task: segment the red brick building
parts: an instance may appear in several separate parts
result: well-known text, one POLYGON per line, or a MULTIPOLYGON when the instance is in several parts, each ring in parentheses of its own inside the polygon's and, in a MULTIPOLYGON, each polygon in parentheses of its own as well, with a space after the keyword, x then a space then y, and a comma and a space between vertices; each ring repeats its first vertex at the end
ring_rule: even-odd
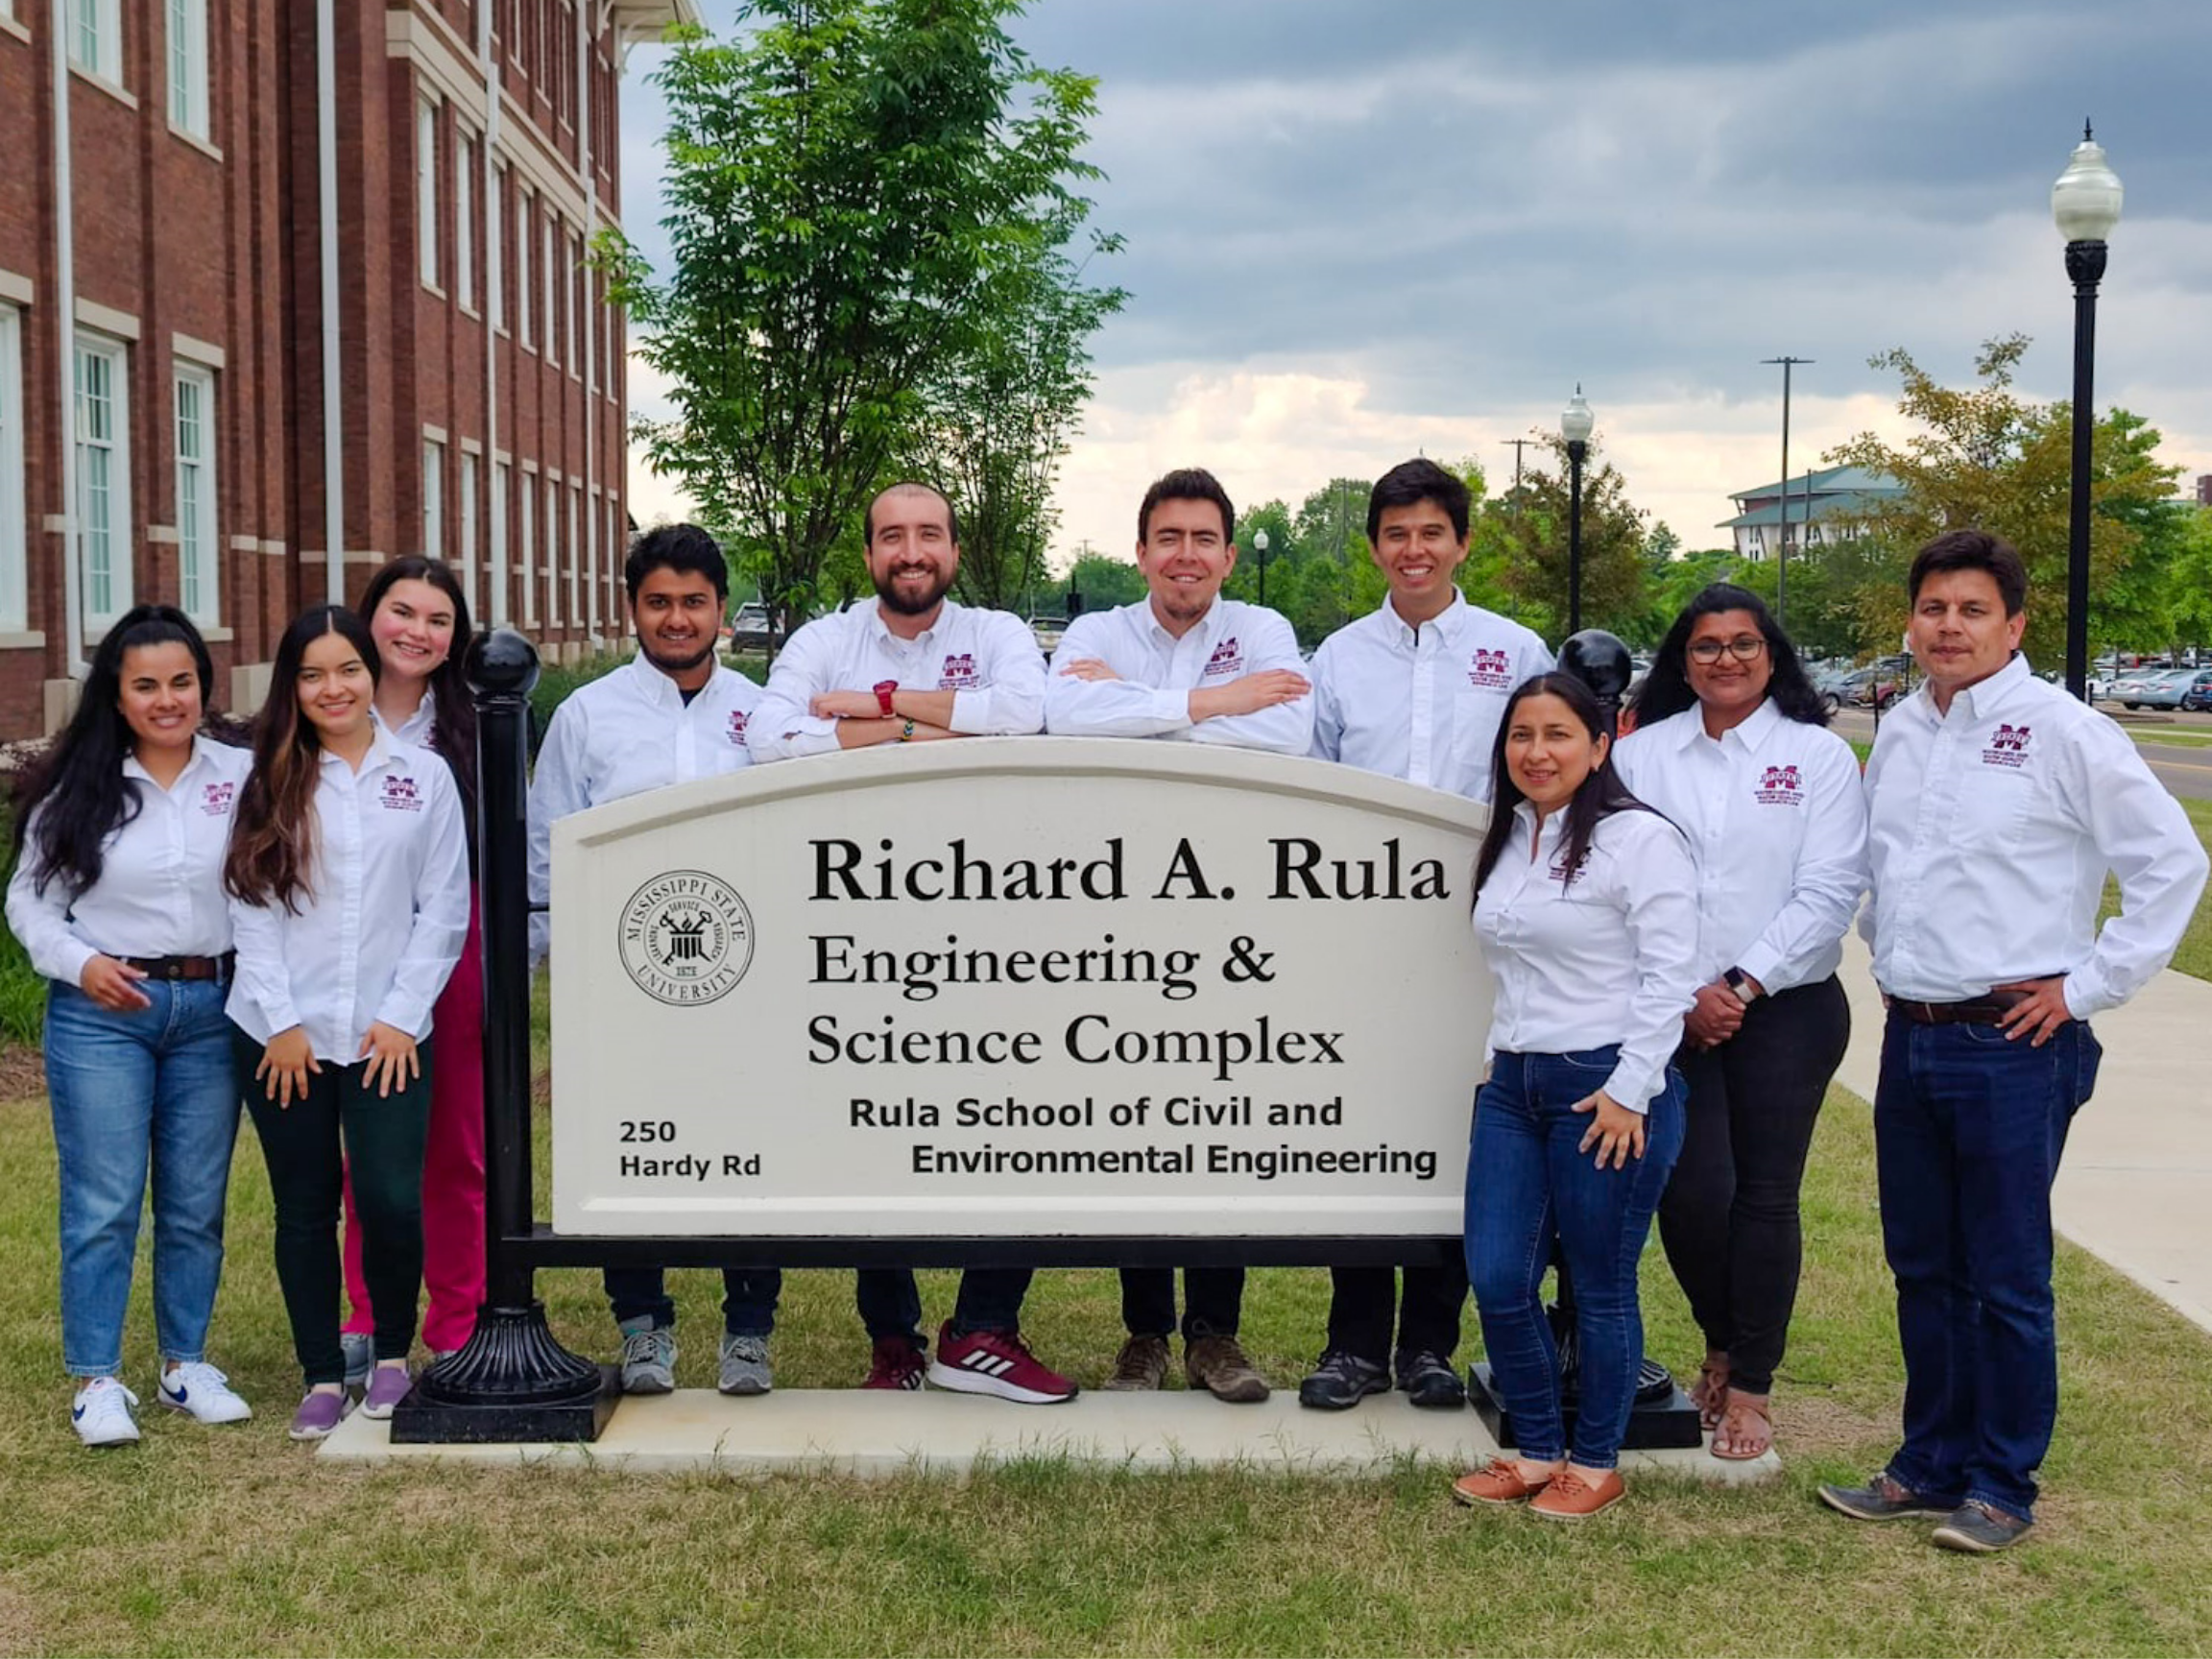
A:
POLYGON ((116 614, 145 599, 181 604, 204 627, 218 661, 218 699, 236 709, 259 703, 276 633, 305 604, 359 594, 373 569, 394 554, 429 551, 461 572, 479 623, 512 622, 564 660, 621 638, 626 403, 623 325, 583 258, 591 235, 619 219, 616 79, 628 45, 695 12, 694 0, 0 0, 0 739, 51 731, 66 713, 83 662, 116 614))

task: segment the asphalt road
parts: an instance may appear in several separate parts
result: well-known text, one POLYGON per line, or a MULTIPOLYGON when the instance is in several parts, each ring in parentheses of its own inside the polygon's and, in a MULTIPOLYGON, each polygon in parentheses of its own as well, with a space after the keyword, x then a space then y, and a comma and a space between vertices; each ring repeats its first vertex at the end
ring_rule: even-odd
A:
MULTIPOLYGON (((2159 714, 2149 710, 2131 715, 2115 705, 2101 706, 2136 738, 2140 752, 2154 773, 2176 797, 2187 800, 2212 800, 2212 744, 2157 744, 2154 735, 2162 731, 2212 736, 2212 715, 2200 713, 2159 714)), ((1875 728, 1872 715, 1863 709, 1846 709, 1837 715, 1832 728, 1848 739, 1866 743, 1872 739, 1875 728)))

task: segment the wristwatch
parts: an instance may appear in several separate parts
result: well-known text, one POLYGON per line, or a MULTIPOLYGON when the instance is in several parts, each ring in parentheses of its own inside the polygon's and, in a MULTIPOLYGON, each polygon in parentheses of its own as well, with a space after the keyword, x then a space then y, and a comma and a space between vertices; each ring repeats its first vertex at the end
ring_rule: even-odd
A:
POLYGON ((899 686, 897 680, 887 680, 875 684, 873 690, 878 700, 881 715, 886 719, 894 715, 893 698, 899 686))
POLYGON ((1760 995, 1749 977, 1740 967, 1732 966, 1725 970, 1722 975, 1722 981, 1741 1002, 1747 1006, 1760 995))

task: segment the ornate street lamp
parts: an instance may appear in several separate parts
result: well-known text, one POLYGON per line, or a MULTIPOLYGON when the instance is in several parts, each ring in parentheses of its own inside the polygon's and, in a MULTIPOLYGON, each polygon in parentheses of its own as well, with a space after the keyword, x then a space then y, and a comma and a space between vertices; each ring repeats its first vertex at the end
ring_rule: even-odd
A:
POLYGON ((1267 554, 1270 542, 1267 531, 1262 527, 1254 532, 1252 540, 1259 565, 1258 594, 1258 603, 1264 607, 1267 554))
POLYGON ((1575 395, 1561 417, 1560 427, 1570 460, 1571 485, 1569 560, 1569 612, 1567 632, 1571 635, 1581 631, 1581 516, 1582 471, 1595 423, 1594 416, 1577 382, 1575 395))
POLYGON ((2065 244, 2065 265, 2076 293, 2068 595, 2065 675, 2069 694, 2085 701, 2088 653, 2090 475, 2093 430, 2092 393, 2096 300, 2106 262, 2106 238, 2121 217, 2124 189, 2085 122, 2083 138, 2052 189, 2052 214, 2065 244))

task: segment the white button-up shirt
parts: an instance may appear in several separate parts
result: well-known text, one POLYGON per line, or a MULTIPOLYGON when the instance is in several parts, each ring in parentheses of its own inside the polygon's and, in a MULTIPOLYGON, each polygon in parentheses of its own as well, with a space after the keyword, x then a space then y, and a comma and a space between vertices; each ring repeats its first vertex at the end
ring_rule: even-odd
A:
POLYGON ((1314 756, 1481 801, 1490 799, 1493 742, 1508 697, 1524 680, 1554 667, 1553 656, 1532 630, 1470 603, 1455 591, 1447 610, 1418 628, 1403 621, 1391 601, 1329 636, 1313 657, 1314 756))
POLYGON ((1028 627, 1007 612, 968 608, 947 599, 931 625, 911 640, 900 638, 886 627, 879 602, 862 604, 809 622, 791 637, 775 662, 749 736, 755 760, 769 761, 838 751, 837 719, 814 716, 809 710, 812 697, 834 691, 867 691, 887 680, 904 690, 953 692, 950 730, 964 734, 1028 734, 1043 725, 1044 659, 1028 627))
POLYGON ((1698 985, 1695 963, 1695 866, 1681 833, 1656 813, 1635 809, 1614 812, 1597 825, 1583 867, 1569 882, 1562 867, 1564 812, 1548 814, 1532 859, 1533 808, 1524 802, 1514 809, 1514 827, 1475 905, 1474 926, 1497 988, 1488 1046, 1491 1052, 1571 1053, 1620 1044, 1620 1054, 1603 1089, 1620 1105, 1642 1114, 1661 1089, 1698 985))
MULTIPOLYGON (((580 686, 557 707, 543 741, 530 786, 527 812, 529 895, 533 903, 546 903, 550 889, 550 834, 553 821, 594 805, 749 765, 748 733, 764 697, 760 686, 721 663, 687 706, 674 681, 639 653, 630 664, 580 686)), ((544 912, 533 912, 530 930, 533 963, 544 956, 549 929, 544 912)))
POLYGON ((1087 613, 1070 623, 1054 654, 1046 692, 1046 730, 1055 734, 1166 738, 1305 755, 1311 746, 1314 699, 1310 693, 1249 714, 1224 715, 1193 723, 1189 712, 1189 693, 1275 668, 1307 674, 1291 625, 1271 609, 1217 597, 1210 610, 1179 638, 1160 624, 1148 598, 1108 612, 1087 613), (1101 661, 1119 678, 1093 683, 1057 670, 1086 659, 1101 661))
POLYGON ((1699 871, 1697 971, 1701 982, 1710 983, 1734 965, 1770 993, 1825 980, 1840 963, 1841 942, 1866 886, 1866 815, 1859 763, 1848 743, 1823 728, 1790 719, 1768 699, 1718 740, 1708 736, 1697 706, 1625 736, 1613 751, 1617 769, 1635 795, 1669 817, 1688 837, 1699 871))
POLYGON ((469 883, 459 793, 445 760, 430 751, 397 741, 379 724, 358 772, 335 754, 322 753, 314 794, 313 863, 298 915, 277 904, 230 903, 238 965, 226 1011, 246 1034, 260 1044, 296 1025, 302 1026, 317 1059, 343 1067, 357 1062, 371 1023, 381 1022, 421 1040, 432 1031, 432 1008, 461 952, 469 920, 469 883))
MULTIPOLYGON (((27 833, 22 860, 7 887, 6 918, 39 974, 76 987, 92 956, 218 956, 231 948, 231 925, 221 876, 236 796, 252 767, 251 752, 196 736, 191 757, 172 786, 163 790, 132 755, 122 760, 123 776, 134 782, 138 815, 105 838, 101 878, 89 890, 72 896, 61 878, 49 880, 42 895, 35 878, 36 840, 27 833)), ((44 810, 38 808, 27 829, 35 830, 44 810)))
POLYGON ((1924 685, 1885 717, 1866 771, 1873 896, 1867 929, 1877 982, 1891 997, 1939 1002, 1972 999, 2006 982, 2063 974, 2066 1007, 2082 1019, 2125 1003, 2167 964, 2193 913, 2206 876, 2207 858, 2184 812, 2113 721, 2035 678, 2018 654, 1997 674, 1955 693, 1946 716, 1924 685), (2107 870, 2119 878, 2123 912, 2098 929, 2096 921, 2107 870))

